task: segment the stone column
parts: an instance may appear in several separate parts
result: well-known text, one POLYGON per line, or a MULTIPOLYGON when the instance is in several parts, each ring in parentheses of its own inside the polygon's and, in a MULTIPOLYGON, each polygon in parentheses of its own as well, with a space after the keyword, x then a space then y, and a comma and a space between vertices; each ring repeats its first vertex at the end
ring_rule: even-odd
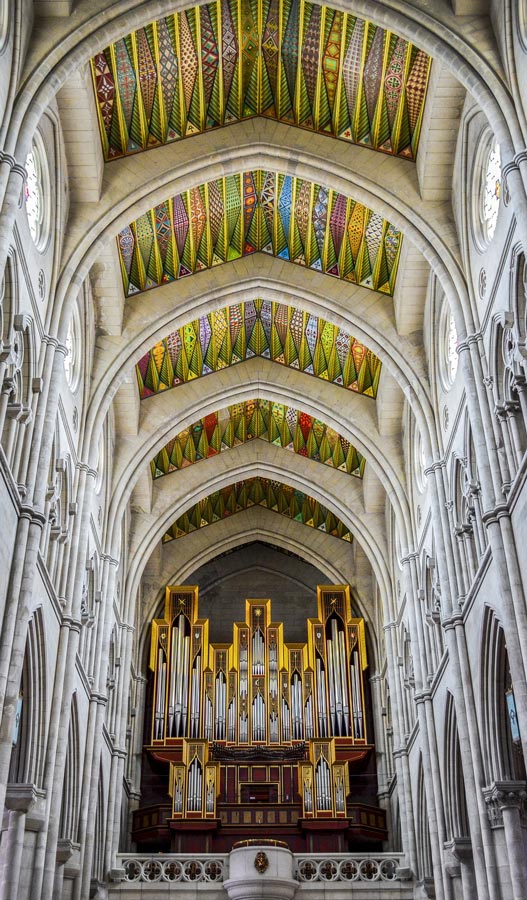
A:
POLYGON ((527 869, 522 824, 522 820, 525 816, 525 802, 527 798, 526 784, 522 781, 503 781, 494 783, 483 791, 488 808, 490 821, 493 828, 503 827, 510 874, 511 900, 524 900, 527 896, 527 869))

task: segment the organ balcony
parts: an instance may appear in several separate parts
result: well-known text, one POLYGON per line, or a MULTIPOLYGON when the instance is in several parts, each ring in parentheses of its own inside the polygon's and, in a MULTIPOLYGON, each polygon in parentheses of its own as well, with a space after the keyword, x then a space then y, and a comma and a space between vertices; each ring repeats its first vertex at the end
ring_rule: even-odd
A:
POLYGON ((177 852, 223 852, 247 834, 284 839, 294 851, 318 852, 377 846, 386 836, 385 815, 367 786, 372 783, 373 745, 367 738, 371 727, 364 674, 367 666, 364 620, 352 617, 349 586, 337 585, 318 587, 318 617, 306 619, 307 643, 286 643, 282 623, 272 620, 271 600, 247 600, 245 621, 234 624, 232 644, 210 643, 208 621, 199 618, 197 586, 167 587, 164 618, 153 620, 151 644, 152 698, 143 771, 143 797, 160 800, 145 805, 134 813, 133 836, 139 847, 177 852))

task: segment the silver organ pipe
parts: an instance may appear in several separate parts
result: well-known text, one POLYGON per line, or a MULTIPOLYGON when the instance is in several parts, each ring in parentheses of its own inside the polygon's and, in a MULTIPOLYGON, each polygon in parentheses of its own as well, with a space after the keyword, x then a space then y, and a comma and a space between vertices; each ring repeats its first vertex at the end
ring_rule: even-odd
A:
POLYGON ((181 702, 181 736, 187 735, 188 713, 189 687, 190 638, 186 636, 183 641, 183 660, 182 673, 183 677, 179 679, 181 684, 180 698, 181 702))
POLYGON ((171 631, 170 673, 168 704, 168 736, 176 737, 185 736, 187 732, 189 679, 190 637, 185 635, 186 618, 181 612, 177 620, 177 624, 173 624, 171 631))
POLYGON ((303 736, 302 693, 302 682, 296 670, 293 675, 291 686, 291 701, 292 723, 292 740, 301 740, 303 736))
POLYGON ((285 698, 286 697, 282 697, 281 707, 282 719, 282 739, 287 742, 291 740, 290 723, 290 713, 289 706, 285 698))
POLYGON ((264 675, 264 664, 265 642, 262 633, 259 628, 254 631, 252 642, 252 675, 264 675))
POLYGON ((319 656, 317 654, 316 664, 317 686, 318 716, 319 737, 327 737, 328 733, 327 724, 326 686, 325 683, 325 671, 319 656))
POLYGON ((249 685, 248 684, 248 670, 249 666, 248 657, 248 647, 246 635, 243 633, 239 651, 239 685, 240 707, 239 730, 239 741, 242 743, 248 743, 248 717, 244 707, 248 696, 249 685))
POLYGON ((191 737, 199 738, 200 713, 201 679, 201 655, 198 653, 195 659, 192 672, 191 715, 191 737))
POLYGON ((154 733, 156 739, 163 739, 165 712, 165 694, 166 672, 166 665, 163 649, 159 647, 157 659, 157 686, 155 712, 155 728, 154 733))
POLYGON ((317 810, 331 810, 331 797, 330 770, 328 764, 325 759, 321 757, 315 768, 316 784, 317 810))
POLYGON ((236 738, 236 702, 234 696, 229 703, 228 711, 227 732, 227 741, 234 742, 236 738))
POLYGON ((273 710, 270 716, 269 726, 270 728, 270 743, 279 743, 279 721, 277 713, 273 710))
POLYGON ((262 696, 260 692, 258 692, 253 700, 252 709, 252 739, 255 741, 265 741, 265 704, 262 696))
POLYGON ((213 776, 209 775, 207 782, 206 791, 206 800, 205 804, 207 813, 214 813, 214 800, 215 788, 213 776))
POLYGON ((273 700, 278 695, 278 655, 276 643, 273 643, 269 649, 269 694, 273 700))
POLYGON ((189 768, 188 779, 188 785, 187 808, 190 811, 200 811, 202 804, 202 768, 197 756, 191 764, 189 768))
POLYGON ((207 692, 205 699, 204 729, 204 736, 206 740, 212 740, 213 726, 213 707, 212 702, 210 697, 207 692))
POLYGON ((177 777, 174 787, 174 811, 178 813, 183 813, 183 784, 182 777, 179 771, 177 777))
POLYGON ((326 649, 328 678, 329 700, 330 721, 331 729, 331 734, 336 734, 338 726, 337 723, 337 703, 335 685, 334 668, 332 648, 333 646, 331 641, 328 641, 326 649))
POLYGON ((240 743, 248 743, 248 718, 246 713, 242 712, 240 716, 240 735, 239 737, 240 743))
POLYGON ((344 812, 345 808, 345 803, 344 784, 341 771, 337 771, 335 778, 334 784, 335 794, 335 808, 337 812, 344 812))
POLYGON ((350 720, 349 695, 347 677, 346 653, 344 632, 341 630, 338 637, 339 647, 341 685, 343 701, 343 707, 344 733, 346 736, 350 734, 350 720))
POLYGON ((313 806, 312 789, 310 781, 308 777, 305 776, 303 786, 303 795, 304 807, 306 812, 313 812, 313 806))
POLYGON ((168 736, 172 736, 173 732, 174 716, 176 666, 177 646, 177 627, 173 626, 171 630, 170 671, 170 676, 168 700, 168 736))
POLYGON ((336 719, 336 730, 333 734, 340 735, 344 735, 342 683, 340 672, 340 659, 337 623, 334 617, 331 621, 331 641, 327 643, 328 654, 330 654, 332 662, 332 671, 328 673, 328 677, 333 680, 335 695, 336 719))
POLYGON ((240 667, 240 696, 247 696, 248 692, 248 649, 246 645, 240 647, 239 661, 240 667))
POLYGON ((353 651, 353 662, 350 668, 352 697, 353 716, 354 734, 356 738, 363 738, 364 734, 363 723, 362 697, 359 670, 359 660, 357 651, 353 651))
POLYGON ((305 732, 306 739, 311 739, 314 737, 313 716, 313 709, 312 694, 309 694, 305 703, 304 710, 305 732))

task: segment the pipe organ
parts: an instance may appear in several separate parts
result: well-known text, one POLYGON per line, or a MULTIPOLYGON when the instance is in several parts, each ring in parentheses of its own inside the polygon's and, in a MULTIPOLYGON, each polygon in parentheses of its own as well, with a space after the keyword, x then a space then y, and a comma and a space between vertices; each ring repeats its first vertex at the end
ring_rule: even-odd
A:
MULTIPOLYGON (((207 620, 198 618, 198 587, 167 587, 164 619, 153 620, 150 661, 153 678, 151 733, 147 751, 153 767, 169 769, 168 790, 172 803, 167 821, 173 835, 172 849, 188 850, 188 834, 206 831, 208 849, 229 849, 228 844, 258 825, 283 836, 297 849, 323 850, 322 832, 333 835, 330 849, 335 849, 335 827, 348 836, 353 825, 350 771, 366 764, 373 746, 367 742, 364 687, 364 672, 367 666, 364 621, 351 615, 349 586, 338 585, 318 587, 318 617, 307 619, 306 643, 286 643, 283 624, 272 620, 271 600, 247 600, 245 620, 234 623, 232 644, 210 643, 207 620)), ((378 817, 370 829, 379 840, 385 835, 382 811, 375 807, 378 817)), ((341 849, 348 847, 343 837, 341 849)))

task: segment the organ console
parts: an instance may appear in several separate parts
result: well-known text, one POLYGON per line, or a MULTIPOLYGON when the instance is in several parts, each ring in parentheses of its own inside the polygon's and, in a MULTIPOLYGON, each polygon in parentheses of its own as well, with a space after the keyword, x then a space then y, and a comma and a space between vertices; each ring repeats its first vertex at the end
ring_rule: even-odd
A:
MULTIPOLYGON (((150 665, 153 675, 151 730, 147 751, 151 766, 161 773, 168 768, 168 794, 172 800, 153 833, 170 832, 172 850, 193 851, 193 835, 200 834, 200 849, 228 850, 234 841, 259 827, 263 835, 286 837, 292 849, 317 851, 327 849, 346 849, 356 835, 376 840, 385 838, 384 811, 375 806, 354 803, 350 793, 350 773, 366 767, 372 750, 367 737, 364 674, 367 664, 364 621, 351 615, 349 586, 337 585, 318 587, 318 617, 307 619, 307 643, 286 643, 282 623, 273 621, 270 600, 247 600, 245 620, 234 624, 232 644, 210 643, 208 621, 198 617, 198 587, 194 586, 167 587, 164 618, 152 622, 150 665)), ((151 839, 143 807, 134 818, 135 840, 146 844, 151 839)))

